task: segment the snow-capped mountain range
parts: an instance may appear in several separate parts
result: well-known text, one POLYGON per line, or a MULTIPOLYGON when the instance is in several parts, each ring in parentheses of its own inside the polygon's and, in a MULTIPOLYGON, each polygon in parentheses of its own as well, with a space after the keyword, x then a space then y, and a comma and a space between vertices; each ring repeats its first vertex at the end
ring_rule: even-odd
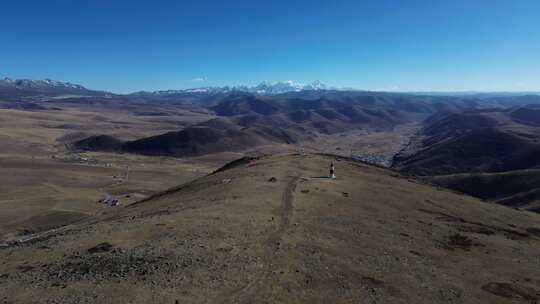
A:
POLYGON ((0 86, 8 86, 13 88, 26 89, 41 89, 60 88, 67 89, 84 90, 88 90, 84 86, 67 82, 60 81, 48 79, 41 80, 19 79, 13 80, 15 79, 5 78, 0 80, 0 86))
POLYGON ((145 93, 149 94, 160 95, 183 94, 196 93, 211 93, 209 94, 217 93, 242 92, 265 95, 273 95, 291 92, 296 92, 312 90, 323 90, 334 89, 327 86, 318 80, 308 84, 304 84, 293 81, 275 82, 270 82, 265 81, 255 86, 231 86, 217 87, 203 87, 180 90, 171 90, 148 92, 139 92, 135 94, 145 93))
POLYGON ((318 80, 308 84, 303 84, 292 81, 281 82, 271 83, 267 82, 263 82, 255 87, 247 88, 249 92, 250 91, 254 93, 267 94, 277 94, 289 92, 296 92, 310 90, 326 90, 327 86, 319 81, 318 80))
MULTIPOLYGON (((316 81, 306 84, 301 83, 289 80, 289 81, 270 82, 264 81, 255 86, 224 86, 222 87, 212 86, 175 90, 164 90, 149 92, 144 91, 133 93, 131 95, 145 95, 164 96, 178 94, 215 94, 222 93, 241 92, 264 95, 273 95, 291 92, 331 90, 338 90, 335 88, 331 88, 319 81, 316 81)), ((51 92, 69 92, 73 93, 78 92, 99 92, 88 89, 84 86, 67 82, 48 79, 41 80, 21 79, 15 79, 5 78, 0 80, 0 88, 18 91, 51 92)))

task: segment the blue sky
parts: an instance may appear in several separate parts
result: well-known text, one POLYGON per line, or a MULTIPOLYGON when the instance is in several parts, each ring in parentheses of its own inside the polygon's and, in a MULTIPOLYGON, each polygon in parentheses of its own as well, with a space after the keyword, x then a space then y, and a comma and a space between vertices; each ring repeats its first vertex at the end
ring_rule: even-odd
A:
POLYGON ((210 85, 253 85, 263 81, 293 80, 301 82, 320 80, 329 85, 374 90, 417 91, 540 91, 540 0, 435 0, 321 1, 313 0, 233 1, 121 1, 31 0, 25 1, 3 1, 0 6, 0 77, 67 80, 93 88, 119 92, 196 87, 210 85))

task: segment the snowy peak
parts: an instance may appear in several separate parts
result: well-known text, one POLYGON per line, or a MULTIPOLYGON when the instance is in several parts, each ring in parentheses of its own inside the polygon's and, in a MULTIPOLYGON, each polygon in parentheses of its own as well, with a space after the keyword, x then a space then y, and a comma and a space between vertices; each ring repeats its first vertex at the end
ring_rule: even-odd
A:
POLYGON ((264 81, 255 86, 239 86, 227 87, 229 86, 221 87, 203 87, 180 90, 174 90, 156 91, 149 93, 155 95, 189 94, 201 93, 210 94, 237 92, 243 92, 255 94, 269 95, 273 95, 291 92, 298 92, 312 90, 327 90, 330 88, 318 80, 308 84, 304 84, 290 80, 286 81, 272 82, 264 81))
POLYGON ((265 81, 260 84, 252 88, 252 93, 267 94, 277 94, 294 91, 300 91, 303 89, 303 85, 292 81, 279 82, 271 83, 265 81))
POLYGON ((20 79, 14 80, 6 77, 0 81, 0 86, 7 86, 19 89, 52 89, 57 88, 64 89, 87 90, 84 86, 67 82, 60 81, 49 79, 40 80, 20 79))
POLYGON ((309 84, 305 85, 303 89, 306 90, 327 90, 328 88, 326 85, 318 80, 315 81, 309 84))
POLYGON ((296 92, 310 90, 326 90, 328 87, 318 80, 308 84, 304 84, 290 80, 289 81, 270 83, 265 81, 257 86, 253 87, 251 91, 252 93, 267 94, 278 94, 290 92, 296 92))
POLYGON ((85 87, 84 86, 67 82, 49 79, 38 80, 24 79, 13 79, 5 77, 7 78, 0 78, 0 95, 6 98, 19 99, 25 97, 35 97, 40 96, 40 98, 51 97, 60 97, 95 96, 111 96, 111 93, 100 91, 90 90, 85 87))
POLYGON ((86 88, 85 87, 81 85, 75 84, 68 82, 57 81, 57 80, 46 79, 41 81, 44 85, 52 86, 53 87, 57 87, 70 88, 75 89, 86 90, 86 88))
POLYGON ((0 80, 0 84, 13 84, 15 81, 7 77, 3 78, 5 79, 0 80))
POLYGON ((146 92, 144 91, 133 93, 136 94, 143 94, 160 95, 167 96, 165 95, 184 94, 195 94, 200 93, 205 94, 230 92, 232 90, 228 87, 197 87, 199 88, 194 88, 179 90, 162 90, 150 92, 146 92))

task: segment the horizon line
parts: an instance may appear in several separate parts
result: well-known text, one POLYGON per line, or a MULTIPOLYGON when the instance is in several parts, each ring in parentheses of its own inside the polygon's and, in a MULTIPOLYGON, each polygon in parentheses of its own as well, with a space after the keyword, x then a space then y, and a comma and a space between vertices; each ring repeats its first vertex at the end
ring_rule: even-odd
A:
MULTIPOLYGON (((388 89, 365 89, 348 86, 343 87, 329 86, 319 80, 315 80, 307 82, 303 82, 292 80, 271 81, 266 80, 259 82, 259 85, 265 83, 269 84, 286 83, 292 82, 301 85, 311 84, 317 82, 319 82, 328 87, 327 89, 319 89, 319 91, 355 91, 364 92, 387 93, 418 94, 503 94, 507 93, 518 94, 540 94, 540 89, 515 90, 509 89, 487 90, 478 89, 462 90, 453 90, 449 89, 441 90, 432 90, 428 89, 424 90, 410 90, 388 89)), ((143 92, 151 93, 155 92, 178 91, 183 91, 206 88, 233 88, 231 89, 242 87, 252 88, 258 85, 237 84, 235 85, 218 85, 196 86, 184 88, 169 89, 139 90, 132 90, 121 92, 114 90, 106 90, 93 88, 85 84, 77 83, 65 80, 60 80, 49 78, 36 79, 32 78, 12 78, 5 76, 0 78, 0 80, 6 80, 8 79, 16 81, 20 80, 41 81, 49 80, 72 84, 76 85, 80 85, 89 90, 94 91, 98 91, 110 93, 117 95, 128 95, 143 92)))

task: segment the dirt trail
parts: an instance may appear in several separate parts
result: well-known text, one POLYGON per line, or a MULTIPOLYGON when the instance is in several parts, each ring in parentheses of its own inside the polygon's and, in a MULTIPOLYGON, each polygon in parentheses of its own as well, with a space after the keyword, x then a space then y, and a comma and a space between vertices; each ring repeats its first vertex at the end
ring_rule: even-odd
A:
POLYGON ((98 221, 94 218, 90 217, 76 221, 67 225, 52 229, 40 232, 22 236, 17 237, 12 239, 2 240, 0 242, 0 248, 5 248, 26 243, 39 240, 48 238, 70 230, 76 227, 80 227, 81 225, 92 224, 98 221))
POLYGON ((269 239, 267 240, 267 244, 271 245, 280 240, 285 231, 289 227, 293 209, 293 193, 295 189, 300 176, 296 175, 288 182, 284 190, 282 195, 280 213, 281 219, 279 227, 277 231, 270 235, 269 239))
POLYGON ((290 225, 293 209, 293 195, 300 177, 300 173, 295 173, 288 181, 282 193, 281 203, 279 212, 280 216, 280 222, 278 228, 268 236, 261 246, 263 251, 261 258, 264 265, 262 270, 257 273, 255 277, 249 283, 242 287, 229 292, 227 295, 220 297, 220 303, 252 303, 255 297, 260 297, 262 293, 260 291, 268 287, 266 280, 270 277, 279 251, 282 238, 284 234, 290 225))

